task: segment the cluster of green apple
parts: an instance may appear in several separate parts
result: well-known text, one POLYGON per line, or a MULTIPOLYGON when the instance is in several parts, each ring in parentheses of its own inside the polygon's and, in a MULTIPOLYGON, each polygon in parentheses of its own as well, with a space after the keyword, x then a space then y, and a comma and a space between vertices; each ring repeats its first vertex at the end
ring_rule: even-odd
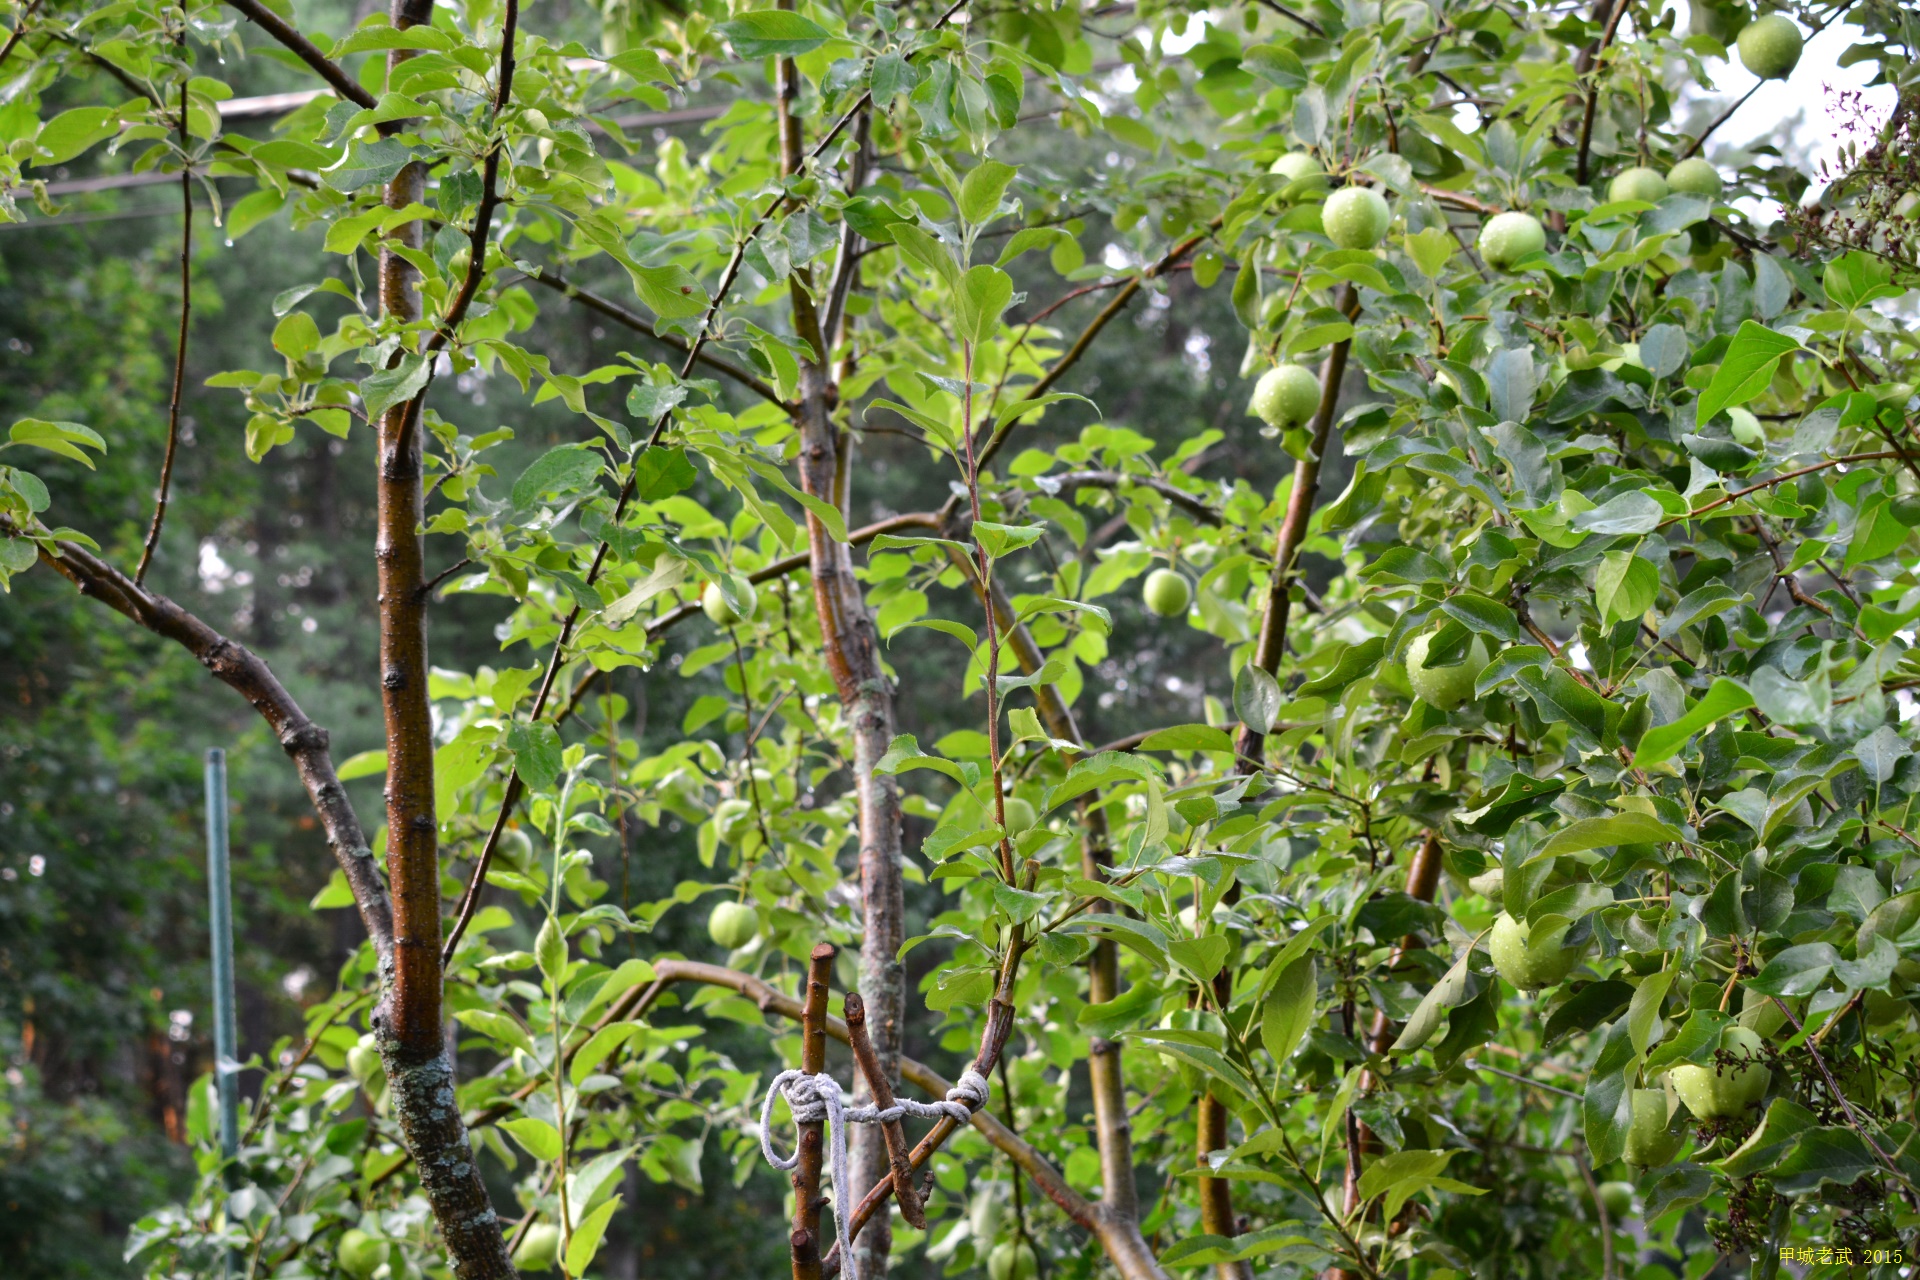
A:
MULTIPOLYGON (((1329 194, 1322 205, 1322 231, 1340 249, 1369 250, 1378 245, 1388 230, 1392 215, 1385 199, 1373 188, 1349 186, 1329 194)), ((1722 177, 1709 161, 1693 156, 1675 163, 1665 175, 1647 166, 1632 166, 1610 180, 1607 200, 1657 203, 1673 192, 1717 197, 1723 189, 1722 177)), ((1785 78, 1797 66, 1803 47, 1803 35, 1790 18, 1775 13, 1750 23, 1740 31, 1736 45, 1744 67, 1763 79, 1785 78)), ((1269 371, 1256 387, 1251 411, 1270 425, 1284 429, 1304 422, 1318 406, 1318 383, 1306 369, 1284 365, 1269 371)), ((1483 258, 1494 270, 1506 271, 1546 246, 1546 230, 1537 217, 1522 210, 1496 213, 1484 225, 1477 243, 1483 258)), ((1324 190, 1328 178, 1317 159, 1307 152, 1290 152, 1273 161, 1269 172, 1289 179, 1288 194, 1324 190)))
MULTIPOLYGON (((1689 1115, 1700 1121, 1728 1120, 1744 1115, 1763 1100, 1771 1083, 1771 1071, 1762 1061, 1763 1042, 1759 1032, 1747 1022, 1760 1022, 1753 1015, 1772 1011, 1764 1001, 1722 1032, 1714 1058, 1705 1064, 1684 1063, 1668 1070, 1660 1087, 1633 1089, 1624 1158, 1641 1169, 1662 1167, 1674 1159, 1684 1142, 1684 1133, 1674 1131, 1679 1102, 1689 1115)), ((1566 945, 1569 924, 1560 920, 1540 930, 1502 910, 1492 927, 1488 945, 1495 968, 1502 978, 1525 992, 1558 984, 1569 975, 1585 953, 1584 945, 1566 945)))

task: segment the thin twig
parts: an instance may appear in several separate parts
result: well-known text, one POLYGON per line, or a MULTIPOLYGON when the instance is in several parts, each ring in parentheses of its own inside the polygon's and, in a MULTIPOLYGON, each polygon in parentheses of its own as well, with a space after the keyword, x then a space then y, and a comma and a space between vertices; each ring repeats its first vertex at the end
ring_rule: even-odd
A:
POLYGON ((0 46, 0 66, 3 66, 15 47, 24 37, 30 20, 37 12, 43 0, 30 0, 17 19, 15 25, 4 46, 0 46))
POLYGON ((1698 153, 1708 138, 1720 127, 1767 82, 1759 81, 1710 123, 1689 145, 1681 154, 1679 159, 1691 158, 1698 153))
POLYGON ((1325 32, 1321 25, 1272 0, 1258 0, 1263 6, 1306 29, 1317 36, 1324 36, 1325 32))
POLYGON ((169 404, 167 439, 154 511, 134 576, 135 586, 143 585, 160 536, 166 515, 177 448, 191 305, 191 258, 193 223, 192 170, 188 129, 188 77, 183 78, 180 90, 180 116, 178 124, 183 162, 181 175, 182 209, 182 242, 180 258, 180 302, 175 364, 169 404))
POLYGON ((344 99, 367 109, 375 108, 378 100, 339 65, 328 58, 307 38, 259 0, 226 0, 226 2, 292 52, 318 74, 344 99))

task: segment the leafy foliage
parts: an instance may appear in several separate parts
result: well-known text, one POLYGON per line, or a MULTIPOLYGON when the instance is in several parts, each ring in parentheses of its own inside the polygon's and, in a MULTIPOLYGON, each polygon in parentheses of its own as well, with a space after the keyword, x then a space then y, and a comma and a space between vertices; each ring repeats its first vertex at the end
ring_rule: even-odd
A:
MULTIPOLYGON (((381 14, 316 54, 344 66, 368 101, 323 92, 279 121, 268 140, 222 131, 222 81, 193 75, 182 42, 235 49, 232 16, 100 5, 33 50, 7 129, 7 161, 31 173, 84 155, 138 150, 135 167, 208 166, 257 188, 227 213, 234 234, 280 214, 319 237, 313 282, 273 298, 270 367, 212 378, 245 401, 244 452, 268 468, 313 430, 362 437, 390 409, 422 404, 433 496, 426 532, 459 545, 449 592, 498 604, 503 657, 436 670, 435 812, 452 870, 483 877, 490 894, 450 952, 446 1001, 459 1028, 459 1097, 529 1265, 550 1238, 569 1275, 588 1274, 631 1182, 699 1189, 710 1145, 752 1177, 764 1071, 706 1046, 716 1022, 766 1031, 780 1057, 798 1061, 777 1003, 817 941, 851 944, 879 922, 863 918, 851 866, 877 837, 855 784, 891 778, 911 845, 925 1039, 949 1056, 1003 1015, 1014 1021, 999 1066, 1010 1135, 956 1137, 934 1160, 939 1221, 899 1248, 960 1270, 1017 1236, 1089 1272, 1099 1251, 1123 1274, 1247 1262, 1285 1273, 1493 1274, 1563 1258, 1571 1275, 1614 1255, 1607 1212, 1587 1198, 1594 1178, 1635 1177, 1648 1249, 1680 1260, 1752 1254, 1762 1275, 1783 1248, 1910 1249, 1919 1211, 1911 1094, 1919 756, 1905 715, 1919 612, 1920 449, 1915 447, 1910 261, 1865 248, 1775 239, 1736 203, 1670 193, 1656 202, 1604 198, 1607 177, 1706 139, 1685 137, 1671 90, 1726 53, 1713 33, 1636 11, 1624 24, 1575 9, 1309 7, 1135 14, 1137 31, 1076 7, 899 13, 893 7, 694 5, 595 54, 523 24, 504 91, 503 17, 490 2, 440 7, 405 29, 381 14), (1241 375, 1324 361, 1326 388, 1313 422, 1265 428, 1267 467, 1218 467, 1216 426, 1159 439, 1134 426, 1125 371, 1081 382, 1083 354, 1133 299, 1224 293, 1247 337, 1241 375), (850 625, 822 577, 821 547, 864 547, 856 578, 884 656, 928 650, 947 668, 945 720, 905 723, 884 754, 865 751, 862 712, 839 682, 850 625), (1130 597, 1155 567, 1191 577, 1183 643, 1211 674, 1186 724, 1131 724, 1103 746, 1116 647, 1172 644, 1130 597), (611 314, 689 353, 683 366, 628 353, 583 369, 564 347, 538 348, 530 284, 617 269, 611 314), (1628 1171, 1636 1099, 1677 1069, 1750 1070, 1735 1024, 1763 1039, 1767 1089, 1754 1108, 1712 1117, 1669 1108, 1682 1155, 1628 1171), (859 525, 857 437, 902 434, 935 508, 859 525), (690 969, 645 936, 725 899, 752 907, 756 929, 727 970, 690 969), (527 452, 510 428, 481 429, 447 385, 511 382, 532 406, 557 402, 573 434, 527 452), (662 108, 703 81, 729 87, 699 152, 671 136, 648 151, 612 114, 628 97, 662 108), (648 903, 602 877, 610 849, 697 833, 671 892, 648 903), (661 750, 621 731, 632 709, 611 678, 706 681, 661 750), (1374 248, 1336 247, 1320 221, 1330 185, 1390 196, 1390 233, 1374 248), (1546 249, 1491 270, 1467 247, 1485 214, 1524 208, 1552 226, 1546 249), (365 263, 403 259, 418 274, 422 318, 406 321, 364 285, 365 263), (141 95, 63 108, 84 48, 141 95), (843 478, 810 484, 810 413, 828 419, 843 478), (417 163, 433 172, 420 201, 393 208, 386 185, 417 163), (1054 316, 1075 294, 1111 303, 1083 331, 1054 316), (1007 1222, 999 1183, 980 1178, 997 1145, 1014 1172, 1007 1222), (1135 1218, 1132 1164, 1152 1168, 1160 1194, 1135 1218), (1290 176, 1276 158, 1311 151, 1326 178, 1290 176), (1157 1262, 1081 1228, 1143 1237, 1157 1262), (1034 134, 1044 114, 1089 147, 1034 134)), ((211 1142, 200 1088, 198 1190, 135 1228, 130 1248, 157 1276, 235 1251, 279 1275, 359 1265, 342 1249, 350 1228, 386 1251, 392 1274, 441 1268, 368 1027, 371 950, 308 1012, 307 1050, 273 1077, 235 1162, 211 1142)), ((56 526, 30 457, 88 466, 114 442, 82 422, 24 417, 11 430, 0 499, 0 574, 58 561, 87 536, 56 526)), ((1862 3, 1863 56, 1910 78, 1908 35, 1882 7, 1862 3)), ((1742 170, 1744 195, 1798 195, 1803 180, 1779 168, 1742 170)))

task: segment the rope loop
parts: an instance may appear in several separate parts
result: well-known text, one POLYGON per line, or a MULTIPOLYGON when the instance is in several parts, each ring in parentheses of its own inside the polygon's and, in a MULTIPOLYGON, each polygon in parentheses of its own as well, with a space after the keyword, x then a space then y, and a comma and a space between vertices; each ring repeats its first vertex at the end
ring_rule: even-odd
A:
MULTIPOLYGON (((795 1069, 784 1070, 773 1078, 763 1098, 759 1136, 764 1158, 775 1169, 788 1172, 799 1164, 799 1148, 786 1157, 775 1153, 771 1134, 774 1098, 784 1095, 796 1125, 825 1123, 829 1154, 829 1170, 836 1197, 845 1197, 849 1192, 847 1124, 889 1123, 907 1116, 936 1119, 945 1118, 963 1125, 969 1123, 973 1114, 985 1106, 991 1095, 990 1081, 970 1064, 942 1101, 930 1103, 901 1099, 884 1109, 871 1104, 851 1105, 839 1082, 826 1073, 811 1074, 795 1069)), ((836 1202, 834 1214, 845 1280, 859 1280, 848 1230, 849 1214, 836 1202)))

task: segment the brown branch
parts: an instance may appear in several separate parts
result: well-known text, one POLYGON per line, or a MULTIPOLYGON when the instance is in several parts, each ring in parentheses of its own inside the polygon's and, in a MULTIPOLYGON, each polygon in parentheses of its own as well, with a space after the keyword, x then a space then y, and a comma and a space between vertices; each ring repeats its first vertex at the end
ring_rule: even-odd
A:
MULTIPOLYGON (((571 282, 550 269, 543 268, 527 278, 556 291, 614 322, 644 334, 683 354, 692 349, 689 342, 669 332, 662 331, 649 320, 592 291, 571 282)), ((786 407, 773 387, 749 371, 722 358, 703 351, 698 356, 699 363, 731 379, 767 401, 786 407)))
POLYGON ((263 660, 166 597, 135 584, 129 577, 75 543, 60 543, 58 556, 41 549, 40 560, 75 584, 81 594, 96 598, 151 632, 181 645, 217 678, 240 694, 267 722, 276 739, 292 759, 384 970, 394 948, 391 909, 360 822, 334 769, 328 732, 308 718, 263 660))
MULTIPOLYGON (((867 1034, 864 1001, 858 992, 848 992, 844 1000, 845 1022, 853 1055, 875 1105, 882 1110, 891 1109, 896 1103, 894 1091, 867 1034)), ((914 1228, 925 1230, 927 1222, 920 1195, 914 1183, 910 1152, 901 1122, 895 1118, 882 1126, 891 1168, 893 1193, 900 1206, 903 1218, 914 1228)))
POLYGON ((1084 487, 1112 489, 1127 486, 1146 488, 1160 494, 1202 523, 1219 527, 1223 522, 1223 514, 1203 500, 1156 477, 1109 471, 1077 471, 1037 478, 1033 483, 1047 493, 1059 492, 1070 493, 1084 487))
POLYGON ((1502 207, 1487 203, 1467 194, 1428 184, 1422 183, 1420 187, 1421 191, 1436 201, 1484 216, 1489 216, 1503 212, 1502 207))
POLYGON ((191 305, 191 255, 193 226, 192 171, 188 130, 188 80, 184 77, 180 89, 180 118, 178 124, 183 163, 180 179, 182 198, 182 244, 180 256, 180 284, 181 292, 175 362, 169 405, 166 443, 154 511, 134 576, 135 585, 143 584, 160 536, 166 515, 177 448, 191 305))
MULTIPOLYGON (((1209 238, 1223 223, 1223 215, 1212 220, 1204 230, 1189 237, 1173 247, 1161 258, 1133 277, 1081 333, 1067 351, 1060 356, 1037 381, 1023 389, 1022 401, 1032 401, 1043 395, 1080 360, 1109 322, 1120 313, 1145 284, 1170 270, 1209 238)), ((1017 418, 995 429, 978 452, 978 465, 984 469, 1006 441, 1017 418)))
MULTIPOLYGON (((790 1255, 794 1280, 821 1280, 820 1220, 821 1208, 820 1187, 824 1153, 823 1120, 798 1122, 798 1160, 791 1174, 794 1204, 790 1237, 790 1255)), ((801 1018, 802 1030, 801 1071, 813 1076, 824 1072, 828 992, 836 949, 824 941, 812 949, 801 1018)), ((836 1194, 844 1200, 849 1189, 836 1187, 836 1194)), ((844 1206, 836 1205, 836 1216, 844 1211, 844 1206)))
POLYGON ((25 36, 28 23, 41 6, 44 0, 31 0, 21 12, 4 45, 0 47, 0 68, 4 65, 16 46, 25 36))
POLYGON ((1260 4, 1286 19, 1297 24, 1317 36, 1325 35, 1324 29, 1317 23, 1280 4, 1275 0, 1259 0, 1260 4))
MULTIPOLYGON (((1291 602, 1292 578, 1316 503, 1323 457, 1337 409, 1351 343, 1349 338, 1333 344, 1320 372, 1320 398, 1304 453, 1296 462, 1287 508, 1277 537, 1259 635, 1250 661, 1270 676, 1276 673, 1285 650, 1291 602)), ((1263 733, 1243 724, 1234 749, 1240 757, 1256 760, 1264 758, 1263 733)), ((1350 319, 1359 313, 1358 295, 1351 285, 1342 285, 1338 309, 1350 319)))
MULTIPOLYGON (((500 201, 498 186, 501 154, 505 147, 505 138, 493 140, 483 163, 482 190, 469 240, 469 263, 458 293, 442 317, 424 349, 429 354, 442 349, 454 334, 470 307, 486 271, 486 253, 493 215, 500 201)), ((520 0, 505 0, 496 91, 492 104, 491 125, 497 129, 499 115, 509 104, 516 63, 514 51, 520 0)), ((425 397, 424 387, 418 396, 425 397)))
POLYGON ((429 596, 450 578, 473 564, 472 559, 464 557, 439 573, 425 583, 422 589, 429 596))
POLYGON ((1582 74, 1591 74, 1592 78, 1584 106, 1576 168, 1577 182, 1583 186, 1588 182, 1590 173, 1590 145, 1599 92, 1599 63, 1613 40, 1619 23, 1629 7, 1630 0, 1615 0, 1602 39, 1582 74))
POLYGON ((1818 472, 1835 466, 1863 461, 1893 458, 1908 458, 1913 456, 1897 449, 1855 454, 1824 460, 1742 488, 1680 515, 1664 519, 1657 528, 1664 529, 1678 522, 1697 518, 1713 510, 1731 503, 1754 492, 1772 487, 1807 474, 1818 472))
POLYGON ((1707 139, 1724 124, 1767 82, 1759 81, 1710 123, 1688 146, 1680 155, 1678 159, 1686 159, 1698 154, 1707 139))
MULTIPOLYGON (((1816 1044, 1810 1039, 1806 1039, 1806 1046, 1831 1094, 1844 1111, 1850 1124, 1882 1164, 1892 1173, 1902 1186, 1909 1201, 1920 1207, 1920 1198, 1916 1197, 1907 1176, 1867 1130, 1857 1110, 1843 1092, 1828 1067, 1816 1044)), ((1779 996, 1769 996, 1798 1034, 1804 1038, 1805 1029, 1801 1021, 1779 996)))
POLYGON ((377 105, 377 99, 363 87, 338 64, 327 57, 304 35, 276 14, 260 0, 225 0, 228 4, 257 25, 305 63, 333 88, 339 96, 364 108, 371 109, 377 105))

